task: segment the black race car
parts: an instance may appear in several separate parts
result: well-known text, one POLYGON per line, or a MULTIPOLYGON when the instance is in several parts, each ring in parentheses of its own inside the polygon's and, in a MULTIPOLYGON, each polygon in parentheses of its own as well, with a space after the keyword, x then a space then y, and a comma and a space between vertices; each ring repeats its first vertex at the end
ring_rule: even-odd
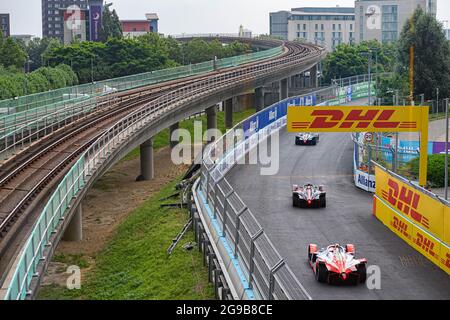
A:
POLYGON ((299 133, 296 135, 295 144, 298 145, 316 145, 319 141, 319 134, 317 133, 307 133, 301 132, 303 133, 299 133))
POLYGON ((315 186, 311 184, 307 184, 303 186, 293 185, 293 192, 292 196, 293 200, 293 206, 303 208, 326 208, 326 193, 323 186, 315 186))

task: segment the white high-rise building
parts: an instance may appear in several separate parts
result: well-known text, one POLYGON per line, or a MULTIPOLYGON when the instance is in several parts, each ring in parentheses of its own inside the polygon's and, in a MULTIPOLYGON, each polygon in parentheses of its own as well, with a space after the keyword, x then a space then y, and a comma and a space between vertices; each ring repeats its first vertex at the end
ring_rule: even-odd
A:
POLYGON ((355 0, 355 7, 356 36, 358 42, 376 39, 381 42, 390 42, 398 39, 404 25, 411 16, 418 6, 423 8, 427 12, 436 16, 437 5, 436 0, 355 0))

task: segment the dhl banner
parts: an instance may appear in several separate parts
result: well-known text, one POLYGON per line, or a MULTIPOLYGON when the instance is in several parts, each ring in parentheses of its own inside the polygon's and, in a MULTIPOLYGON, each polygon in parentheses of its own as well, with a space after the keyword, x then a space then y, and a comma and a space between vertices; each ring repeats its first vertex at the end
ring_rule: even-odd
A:
MULTIPOLYGON (((421 131, 427 118, 429 107, 414 107, 360 106, 312 107, 305 107, 289 106, 287 116, 288 121, 287 126, 289 132, 297 132, 301 131, 312 132, 414 132, 421 131)), ((426 124, 428 127, 428 120, 426 124)))
POLYGON ((435 236, 440 239, 444 239, 444 205, 439 201, 431 197, 406 183, 405 183, 386 172, 377 166, 375 173, 376 179, 376 195, 380 198, 384 200, 392 207, 421 227, 435 236))
POLYGON ((450 234, 450 208, 435 199, 398 179, 376 166, 376 194, 374 200, 374 215, 381 221, 391 230, 401 238, 426 257, 441 268, 448 274, 450 274, 450 247, 448 246, 450 234))

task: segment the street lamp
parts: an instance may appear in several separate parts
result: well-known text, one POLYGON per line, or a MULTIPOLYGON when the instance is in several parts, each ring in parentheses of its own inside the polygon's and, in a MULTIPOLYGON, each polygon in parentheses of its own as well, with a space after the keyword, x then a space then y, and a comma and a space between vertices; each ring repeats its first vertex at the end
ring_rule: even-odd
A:
POLYGON ((360 55, 363 56, 368 56, 368 75, 369 79, 368 100, 369 107, 371 104, 371 74, 372 56, 372 52, 369 48, 369 51, 360 52, 360 55))
POLYGON ((446 127, 446 134, 445 153, 445 183, 444 181, 445 189, 445 200, 448 200, 448 165, 449 165, 448 161, 449 149, 448 151, 449 145, 449 119, 448 115, 449 103, 449 98, 445 99, 445 107, 446 127))

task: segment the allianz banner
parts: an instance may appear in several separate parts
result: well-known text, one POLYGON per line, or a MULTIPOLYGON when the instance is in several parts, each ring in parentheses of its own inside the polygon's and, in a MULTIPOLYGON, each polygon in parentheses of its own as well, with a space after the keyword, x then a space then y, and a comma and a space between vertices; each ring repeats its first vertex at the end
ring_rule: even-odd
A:
POLYGON ((374 215, 396 234, 431 261, 443 269, 446 273, 450 274, 450 252, 449 248, 450 232, 450 208, 438 200, 410 184, 405 182, 380 168, 376 166, 376 190, 374 202, 374 215))

